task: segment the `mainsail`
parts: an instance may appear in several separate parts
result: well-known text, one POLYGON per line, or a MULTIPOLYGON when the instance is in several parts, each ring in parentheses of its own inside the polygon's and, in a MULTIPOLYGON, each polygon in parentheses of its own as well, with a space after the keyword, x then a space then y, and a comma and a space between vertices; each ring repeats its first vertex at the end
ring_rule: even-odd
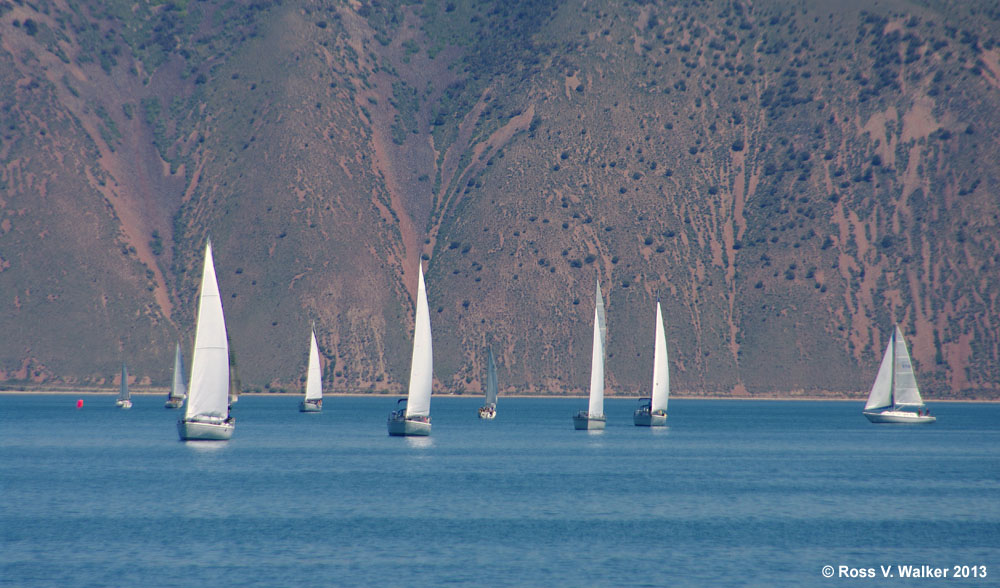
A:
POLYGON ((128 377, 127 370, 125 363, 122 363, 121 373, 120 392, 117 400, 122 401, 130 399, 130 394, 127 381, 128 377))
POLYGON ((183 367, 181 350, 178 342, 175 349, 175 358, 173 374, 173 381, 169 399, 183 399, 186 395, 187 388, 184 379, 183 367))
POLYGON ((604 415, 603 407, 604 391, 604 366, 606 343, 606 324, 604 303, 598 280, 596 288, 595 303, 594 333, 593 340, 591 381, 588 412, 590 417, 600 417, 604 415))
POLYGON ((669 371, 666 341, 661 308, 659 300, 657 300, 656 312, 653 379, 650 412, 667 411, 669 392, 669 371))
POLYGON ((406 413, 406 417, 417 416, 429 416, 433 374, 432 343, 428 305, 422 267, 420 265, 419 272, 418 291, 416 305, 414 339, 406 413))
POLYGON ((186 419, 201 416, 228 418, 229 370, 229 351, 222 305, 213 260, 211 242, 206 245, 206 250, 200 296, 194 349, 188 397, 185 414, 186 419))
POLYGON ((894 343, 895 347, 894 360, 893 385, 894 405, 899 406, 923 407, 924 404, 920 395, 907 346, 897 324, 894 333, 894 343))
POLYGON ((311 335, 305 395, 305 401, 318 400, 322 398, 322 381, 318 346, 314 330, 312 330, 311 335))
POLYGON ((498 390, 496 367, 493 353, 491 348, 488 348, 488 366, 485 404, 488 406, 495 406, 497 402, 498 390))

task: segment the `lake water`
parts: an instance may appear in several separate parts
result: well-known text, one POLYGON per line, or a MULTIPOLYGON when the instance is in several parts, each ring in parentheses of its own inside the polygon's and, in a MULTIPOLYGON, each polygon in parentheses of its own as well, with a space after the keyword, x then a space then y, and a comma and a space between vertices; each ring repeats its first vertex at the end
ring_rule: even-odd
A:
POLYGON ((297 397, 242 397, 233 410, 238 424, 232 441, 221 443, 178 442, 175 423, 179 412, 162 409, 163 397, 135 396, 132 411, 115 409, 113 396, 85 396, 82 410, 75 407, 77 396, 0 395, 0 586, 50 586, 613 586, 1000 585, 1000 404, 932 403, 939 422, 924 426, 871 425, 861 414, 862 402, 671 401, 668 429, 632 427, 633 400, 607 399, 608 426, 604 432, 574 431, 571 417, 587 400, 501 398, 495 422, 476 419, 479 398, 433 398, 431 438, 389 438, 384 424, 395 398, 327 398, 323 414, 299 414, 297 397), (948 579, 882 580, 879 565, 928 565, 950 569, 948 579), (825 565, 876 570, 877 579, 823 578, 825 565), (987 577, 952 579, 955 565, 984 566, 987 577))

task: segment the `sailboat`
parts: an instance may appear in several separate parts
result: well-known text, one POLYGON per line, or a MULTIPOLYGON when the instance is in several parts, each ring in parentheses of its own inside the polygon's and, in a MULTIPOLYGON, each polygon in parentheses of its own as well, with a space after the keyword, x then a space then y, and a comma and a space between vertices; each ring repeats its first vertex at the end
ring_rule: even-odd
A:
POLYGON ((656 312, 652 390, 651 397, 640 399, 640 406, 634 413, 634 425, 639 426, 665 426, 667 418, 667 409, 669 393, 669 372, 666 342, 661 308, 659 299, 657 299, 656 312))
POLYGON ((175 359, 173 373, 173 380, 171 390, 165 403, 164 408, 172 409, 181 408, 186 397, 186 386, 184 381, 183 366, 180 345, 178 342, 175 348, 175 359))
POLYGON ((233 351, 232 346, 229 346, 229 359, 230 371, 229 394, 229 404, 230 406, 238 402, 241 391, 241 381, 239 375, 235 351, 233 351))
POLYGON ((606 326, 605 311, 603 299, 598 281, 596 288, 591 380, 588 410, 580 411, 573 416, 575 430, 600 430, 605 428, 606 420, 604 413, 604 367, 606 344, 606 326))
POLYGON ((132 408, 132 402, 130 399, 130 394, 127 379, 128 378, 127 369, 125 364, 123 361, 121 371, 121 376, 120 391, 116 401, 116 406, 123 409, 128 409, 132 408))
POLYGON ((321 412, 323 400, 322 397, 322 382, 318 347, 314 327, 311 332, 310 349, 307 371, 307 375, 305 391, 305 396, 300 405, 300 412, 321 412))
POLYGON ((229 440, 235 428, 235 419, 229 415, 229 348, 223 311, 213 260, 211 242, 206 245, 205 258, 200 292, 193 359, 184 415, 178 422, 178 430, 181 440, 229 440))
POLYGON ((491 348, 488 348, 488 364, 487 379, 485 397, 485 404, 477 410, 479 418, 491 420, 496 417, 496 410, 498 391, 498 386, 496 368, 493 352, 491 348))
POLYGON ((432 345, 428 306, 422 269, 420 265, 418 277, 418 288, 410 378, 407 398, 398 400, 397 409, 390 414, 387 423, 388 433, 392 436, 428 436, 431 431, 430 404, 433 374, 432 345))
POLYGON ((930 423, 936 421, 936 417, 931 416, 929 410, 923 411, 925 406, 922 400, 913 370, 911 359, 901 332, 897 324, 894 329, 884 354, 880 367, 863 412, 864 416, 873 423, 930 423))

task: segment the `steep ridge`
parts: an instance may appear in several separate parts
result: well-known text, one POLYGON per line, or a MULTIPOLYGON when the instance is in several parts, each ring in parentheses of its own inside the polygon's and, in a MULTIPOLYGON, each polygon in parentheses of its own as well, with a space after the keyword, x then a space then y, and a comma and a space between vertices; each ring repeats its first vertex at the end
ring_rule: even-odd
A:
POLYGON ((675 391, 694 394, 864 394, 893 321, 902 325, 929 398, 996 396, 998 376, 998 204, 988 190, 996 181, 1000 11, 987 2, 939 8, 900 0, 873 6, 816 2, 622 3, 582 0, 522 2, 188 3, 132 8, 125 4, 0 4, 2 105, 0 283, 12 338, 0 348, 0 374, 9 385, 104 384, 124 355, 142 382, 166 384, 173 339, 190 343, 199 264, 205 239, 211 236, 233 345, 247 389, 289 391, 302 386, 309 324, 315 320, 330 389, 347 391, 399 391, 408 375, 415 265, 424 262, 431 306, 437 385, 443 391, 478 392, 485 373, 483 347, 494 346, 505 392, 580 393, 588 383, 591 290, 599 278, 608 300, 608 394, 637 394, 647 389, 652 359, 652 308, 657 294, 663 302, 675 391))

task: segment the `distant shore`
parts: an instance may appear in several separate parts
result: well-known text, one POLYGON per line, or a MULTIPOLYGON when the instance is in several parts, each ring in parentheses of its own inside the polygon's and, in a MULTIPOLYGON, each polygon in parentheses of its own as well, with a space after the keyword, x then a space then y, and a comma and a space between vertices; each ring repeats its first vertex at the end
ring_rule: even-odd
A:
MULTIPOLYGON (((864 392, 856 396, 849 396, 844 393, 832 393, 828 395, 813 395, 797 393, 760 395, 694 395, 693 394, 671 394, 671 400, 729 400, 752 401, 817 401, 864 402, 867 396, 864 392)), ((0 395, 88 395, 113 396, 118 394, 118 389, 53 390, 49 389, 0 390, 0 395)), ((555 398, 586 399, 586 394, 506 394, 500 398, 516 398, 549 399, 555 398)), ((324 393, 324 398, 351 397, 378 397, 393 398, 405 396, 405 393, 372 392, 368 393, 324 393)), ((1000 398, 924 398, 928 402, 1000 403, 1000 398)), ((240 393, 240 396, 285 397, 300 397, 301 393, 256 392, 240 393)), ((167 389, 131 390, 133 396, 167 396, 167 389)), ((480 398, 481 394, 434 393, 433 398, 480 398)), ((641 395, 605 395, 606 399, 637 400, 641 395)))

